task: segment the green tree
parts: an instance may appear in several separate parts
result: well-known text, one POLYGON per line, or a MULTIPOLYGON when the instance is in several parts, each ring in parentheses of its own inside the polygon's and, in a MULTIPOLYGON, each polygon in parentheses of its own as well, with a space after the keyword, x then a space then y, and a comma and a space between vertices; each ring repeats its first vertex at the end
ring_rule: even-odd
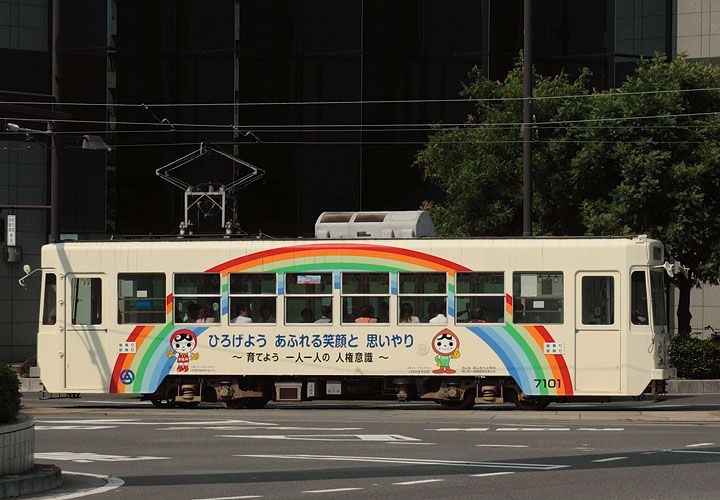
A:
POLYGON ((617 178, 612 189, 593 198, 589 197, 583 202, 582 217, 588 233, 599 235, 645 233, 664 242, 667 252, 687 268, 688 272, 678 276, 679 303, 678 310, 678 333, 685 336, 690 335, 690 291, 692 286, 702 282, 717 284, 720 271, 720 116, 720 91, 699 89, 720 89, 720 71, 712 66, 679 58, 669 62, 661 55, 640 62, 634 75, 628 78, 619 88, 593 100, 588 117, 594 125, 582 128, 576 136, 586 143, 573 160, 574 167, 580 170, 600 165, 617 178))
MULTIPOLYGON (((487 80, 477 68, 472 70, 462 92, 473 104, 465 124, 457 127, 438 127, 425 148, 418 153, 415 164, 424 169, 425 178, 440 187, 445 194, 443 202, 429 201, 424 204, 432 215, 438 234, 448 236, 462 236, 481 235, 492 236, 517 234, 522 225, 522 143, 519 124, 522 120, 522 61, 520 61, 503 82, 487 80)), ((538 125, 534 157, 534 233, 539 234, 580 234, 584 231, 576 197, 582 190, 567 190, 567 183, 575 181, 568 175, 569 161, 577 152, 579 144, 566 141, 566 127, 538 125)), ((534 114, 537 123, 579 120, 584 116, 585 99, 544 99, 534 102, 534 114)), ((549 78, 535 76, 534 91, 536 97, 587 95, 586 83, 591 73, 585 69, 575 81, 564 74, 549 78)))
MULTIPOLYGON (((647 234, 664 242, 668 253, 689 269, 678 278, 679 297, 678 322, 679 334, 690 335, 689 289, 699 282, 717 283, 720 276, 720 123, 720 92, 712 89, 720 89, 720 72, 711 66, 679 58, 669 62, 663 56, 658 56, 639 63, 636 73, 616 89, 604 92, 586 90, 589 72, 585 69, 575 81, 563 74, 550 78, 534 75, 534 111, 537 130, 533 161, 533 232, 537 235, 596 235, 647 234)), ((476 69, 471 72, 461 95, 474 100, 474 109, 462 127, 440 127, 418 154, 415 164, 424 170, 425 179, 441 187, 445 199, 424 202, 436 222, 437 234, 449 236, 494 235, 519 235, 522 231, 522 151, 519 125, 522 121, 522 64, 521 60, 502 82, 490 82, 476 69)))

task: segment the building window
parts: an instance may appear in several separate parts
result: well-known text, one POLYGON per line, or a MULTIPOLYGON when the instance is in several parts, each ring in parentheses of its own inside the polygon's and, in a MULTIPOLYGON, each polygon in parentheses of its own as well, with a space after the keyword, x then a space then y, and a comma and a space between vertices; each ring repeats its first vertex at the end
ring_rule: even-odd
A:
POLYGON ((504 285, 504 272, 457 272, 456 277, 456 322, 461 323, 504 323, 505 300, 504 285))
POLYGON ((221 294, 220 273, 182 273, 174 275, 174 301, 175 323, 219 323, 221 294))
POLYGON ((276 273, 232 273, 229 275, 230 321, 235 324, 253 323, 276 324, 276 299, 277 293, 276 280, 276 273))
POLYGON ((166 322, 166 308, 165 287, 166 279, 164 273, 119 273, 118 278, 118 324, 157 324, 166 322))
POLYGON ((513 322, 518 323, 546 324, 559 323, 564 323, 564 278, 562 272, 515 272, 513 276, 513 322))
POLYGON ((285 277, 286 294, 285 311, 285 322, 290 324, 305 323, 332 323, 332 273, 326 272, 322 273, 288 273, 285 277))
POLYGON ((446 311, 447 307, 447 277, 445 272, 424 272, 418 273, 400 272, 398 276, 399 287, 398 291, 399 323, 432 323, 443 324, 447 323, 446 311))
POLYGON ((374 273, 368 272, 366 273, 342 273, 341 283, 342 303, 342 323, 389 323, 389 273, 374 273))

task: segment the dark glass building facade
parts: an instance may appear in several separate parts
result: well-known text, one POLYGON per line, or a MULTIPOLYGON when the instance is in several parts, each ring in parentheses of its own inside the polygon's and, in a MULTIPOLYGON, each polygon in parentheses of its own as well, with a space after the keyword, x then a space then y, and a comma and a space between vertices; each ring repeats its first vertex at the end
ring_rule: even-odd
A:
MULTIPOLYGON (((435 196, 412 163, 434 123, 461 123, 472 108, 457 98, 469 71, 476 65, 491 79, 504 79, 523 46, 522 0, 343 0, 220 0, 209 2, 198 0, 0 0, 0 67, 4 68, 0 91, 0 118, 44 130, 47 110, 71 114, 67 121, 56 121, 61 157, 61 231, 84 239, 125 234, 176 234, 184 211, 182 192, 158 178, 154 170, 197 149, 202 142, 211 142, 266 171, 265 178, 234 195, 229 206, 241 230, 278 236, 311 234, 316 217, 325 210, 415 210, 423 200, 435 196), (111 151, 79 151, 78 142, 85 134, 101 135, 111 151), (58 54, 57 87, 52 78, 53 44, 58 54), (60 103, 50 107, 54 91, 60 103), (59 27, 53 39, 53 19, 59 27)), ((534 65, 540 74, 573 73, 586 66, 592 70, 594 88, 610 88, 624 79, 638 57, 660 52, 673 53, 673 23, 677 1, 603 0, 533 0, 534 65)), ((27 150, 24 135, 0 134, 0 204, 47 204, 49 184, 47 142, 42 136, 27 150)), ((33 352, 39 283, 31 280, 23 306, 16 285, 20 264, 0 262, 0 324, 0 360, 21 360, 33 352)), ((228 160, 206 156, 178 169, 177 175, 191 183, 227 183, 247 173, 228 160)), ((20 236, 27 263, 39 266, 39 248, 49 231, 45 212, 18 209, 20 236)), ((197 230, 220 231, 218 218, 195 217, 197 230)))

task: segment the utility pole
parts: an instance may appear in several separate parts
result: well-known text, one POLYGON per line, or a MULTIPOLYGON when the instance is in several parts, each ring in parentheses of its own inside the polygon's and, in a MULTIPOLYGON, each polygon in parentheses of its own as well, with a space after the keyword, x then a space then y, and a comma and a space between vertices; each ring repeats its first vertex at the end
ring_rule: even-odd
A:
POLYGON ((533 87, 532 76, 532 32, 531 28, 532 20, 532 0, 524 0, 524 46, 523 55, 524 63, 523 70, 524 74, 523 79, 523 123, 522 127, 523 147, 523 237, 532 237, 532 146, 533 135, 532 91, 533 87))

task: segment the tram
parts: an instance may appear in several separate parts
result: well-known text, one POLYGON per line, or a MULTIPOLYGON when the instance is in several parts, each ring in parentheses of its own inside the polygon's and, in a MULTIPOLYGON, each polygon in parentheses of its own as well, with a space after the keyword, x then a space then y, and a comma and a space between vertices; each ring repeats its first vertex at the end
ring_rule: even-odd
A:
POLYGON ((67 241, 42 247, 42 287, 38 337, 38 360, 42 382, 50 392, 144 394, 157 406, 194 406, 203 401, 218 402, 228 408, 260 408, 270 401, 301 401, 317 399, 362 399, 433 400, 450 409, 469 408, 476 404, 512 401, 521 409, 542 409, 549 403, 641 395, 649 387, 660 393, 671 373, 664 277, 667 267, 661 242, 644 237, 428 238, 426 212, 380 213, 324 213, 318 220, 315 239, 201 238, 162 240, 67 241), (386 226, 394 218, 401 228, 386 226))

